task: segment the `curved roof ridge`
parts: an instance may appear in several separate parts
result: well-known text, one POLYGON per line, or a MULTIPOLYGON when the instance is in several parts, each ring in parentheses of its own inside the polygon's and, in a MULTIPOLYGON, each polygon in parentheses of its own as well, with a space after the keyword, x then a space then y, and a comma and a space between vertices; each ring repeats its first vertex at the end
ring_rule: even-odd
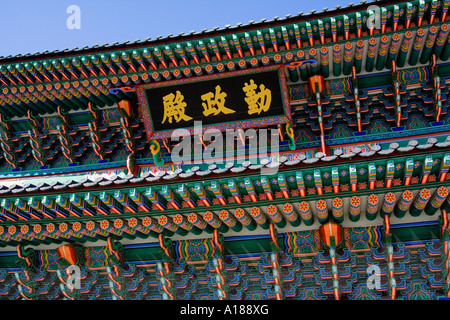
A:
POLYGON ((293 22, 311 19, 329 15, 338 12, 357 11, 362 7, 369 3, 395 3, 398 1, 390 0, 361 0, 358 4, 350 3, 346 6, 336 5, 335 8, 324 8, 320 11, 312 10, 308 13, 299 12, 295 15, 288 14, 281 18, 276 16, 269 20, 264 18, 257 22, 250 20, 247 24, 238 23, 233 26, 228 24, 221 28, 217 27, 210 29, 203 29, 199 31, 192 30, 188 33, 181 32, 177 35, 169 34, 164 37, 160 35, 154 38, 149 37, 142 40, 138 39, 133 41, 127 40, 120 43, 116 42, 110 44, 106 43, 102 45, 95 44, 91 46, 85 46, 81 48, 77 47, 70 49, 67 48, 50 51, 46 50, 42 52, 28 53, 19 53, 15 55, 0 56, 0 64, 5 63, 18 62, 24 60, 41 58, 46 59, 52 56, 69 56, 81 52, 89 53, 102 52, 106 49, 114 47, 121 49, 128 49, 138 48, 144 45, 151 45, 162 44, 180 39, 184 41, 200 36, 211 33, 221 33, 237 29, 243 31, 250 28, 275 25, 282 23, 288 20, 293 22))

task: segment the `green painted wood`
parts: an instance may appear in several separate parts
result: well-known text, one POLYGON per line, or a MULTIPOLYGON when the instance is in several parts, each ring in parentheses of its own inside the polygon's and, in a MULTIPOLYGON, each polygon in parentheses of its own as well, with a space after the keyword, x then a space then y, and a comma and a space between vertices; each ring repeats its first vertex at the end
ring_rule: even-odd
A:
POLYGON ((433 240, 440 239, 440 226, 436 223, 435 225, 427 226, 408 227, 398 228, 391 228, 392 238, 393 242, 403 242, 416 241, 433 240))

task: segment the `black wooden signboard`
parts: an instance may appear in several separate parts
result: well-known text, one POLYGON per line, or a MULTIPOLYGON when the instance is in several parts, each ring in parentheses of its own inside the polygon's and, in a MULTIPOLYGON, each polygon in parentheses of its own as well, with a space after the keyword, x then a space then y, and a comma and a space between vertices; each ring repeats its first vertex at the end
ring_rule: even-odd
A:
POLYGON ((145 125, 148 137, 154 139, 169 137, 174 130, 183 128, 193 132, 194 121, 200 121, 203 129, 213 128, 223 131, 230 129, 259 127, 291 121, 289 101, 287 95, 285 75, 282 67, 274 66, 217 74, 189 79, 177 80, 140 86, 136 89, 139 100, 139 114, 145 125))

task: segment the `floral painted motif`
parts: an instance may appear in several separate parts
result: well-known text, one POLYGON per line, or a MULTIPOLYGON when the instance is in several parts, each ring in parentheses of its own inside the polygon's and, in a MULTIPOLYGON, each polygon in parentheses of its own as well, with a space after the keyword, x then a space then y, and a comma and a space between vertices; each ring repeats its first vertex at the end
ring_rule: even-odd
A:
POLYGON ((41 233, 42 229, 42 226, 39 224, 35 224, 37 225, 34 225, 33 229, 36 234, 37 234, 41 233))
POLYGON ((152 225, 153 223, 152 219, 149 217, 145 217, 142 222, 145 227, 148 227, 152 225))
POLYGON ((374 206, 375 205, 377 205, 379 200, 378 196, 374 194, 373 194, 369 196, 368 199, 368 203, 374 206))
POLYGON ((123 220, 119 219, 116 219, 114 222, 114 227, 117 228, 122 228, 123 226, 123 220))
POLYGON ((173 221, 177 224, 181 224, 183 222, 183 218, 182 215, 178 214, 177 214, 173 217, 173 221))
POLYGON ((360 198, 356 196, 355 196, 350 199, 352 207, 353 206, 359 206, 361 203, 360 198))
POLYGON ((220 211, 219 215, 221 219, 225 220, 229 219, 229 213, 225 210, 221 210, 223 211, 220 211))
POLYGON ((375 181, 375 185, 377 188, 381 188, 384 187, 384 181, 377 181, 379 180, 375 181))
POLYGON ((448 196, 449 191, 448 188, 447 188, 443 186, 441 186, 437 191, 437 192, 440 197, 444 197, 448 196))
POLYGON ((213 216, 212 212, 208 211, 205 213, 204 214, 204 219, 209 222, 213 220, 213 216))
POLYGON ((158 219, 159 224, 163 225, 163 226, 167 225, 168 221, 168 220, 166 216, 160 216, 158 219))
POLYGON ((283 211, 286 213, 291 213, 293 210, 293 206, 289 203, 287 203, 283 205, 283 211))
POLYGON ((260 209, 256 207, 252 207, 251 210, 250 214, 253 216, 255 216, 255 217, 259 215, 260 213, 260 209))
POLYGON ((267 207, 267 211, 269 215, 273 215, 277 213, 277 208, 273 205, 271 205, 267 207))
POLYGON ((425 199, 428 199, 431 195, 431 194, 430 190, 426 189, 422 189, 420 192, 420 196, 425 199))
POLYGON ((395 202, 396 199, 395 194, 394 194, 390 192, 387 195, 386 193, 385 200, 386 202, 390 203, 395 202))
POLYGON ((361 189, 366 189, 367 187, 367 183, 365 182, 361 182, 363 183, 358 183, 358 188, 361 189))
POLYGON ((136 226, 137 228, 138 222, 136 218, 135 218, 131 218, 128 222, 129 227, 135 228, 136 226))
POLYGON ((82 226, 80 222, 76 222, 72 225, 72 229, 77 232, 81 231, 82 226))
POLYGON ((27 234, 29 231, 29 227, 27 225, 23 225, 22 227, 21 225, 20 232, 23 234, 27 234))
POLYGON ((309 203, 308 203, 304 201, 303 200, 300 204, 299 202, 299 207, 300 211, 305 212, 309 211, 310 210, 309 203))
POLYGON ((403 199, 407 201, 409 201, 413 199, 414 195, 411 191, 407 190, 403 192, 403 199))
POLYGON ((244 210, 241 208, 239 208, 235 210, 235 216, 238 218, 243 218, 244 216, 244 210))
POLYGON ((334 207, 338 207, 338 208, 342 206, 343 204, 343 200, 340 198, 337 198, 333 199, 333 205, 334 207))
POLYGON ((88 221, 86 225, 86 228, 90 231, 94 230, 95 228, 95 223, 92 221, 88 221))
POLYGON ((326 209, 326 202, 323 200, 318 200, 316 203, 316 207, 318 210, 322 210, 326 209))
POLYGON ((196 223, 198 220, 198 216, 194 213, 192 213, 188 215, 188 221, 191 223, 196 223))
POLYGON ((15 234, 17 230, 15 226, 9 226, 8 229, 8 233, 12 235, 13 235, 15 234))
POLYGON ((61 223, 59 226, 59 230, 62 232, 66 232, 68 230, 68 226, 67 223, 61 223))
POLYGON ((47 232, 51 233, 55 231, 55 225, 53 223, 49 223, 46 227, 47 232))

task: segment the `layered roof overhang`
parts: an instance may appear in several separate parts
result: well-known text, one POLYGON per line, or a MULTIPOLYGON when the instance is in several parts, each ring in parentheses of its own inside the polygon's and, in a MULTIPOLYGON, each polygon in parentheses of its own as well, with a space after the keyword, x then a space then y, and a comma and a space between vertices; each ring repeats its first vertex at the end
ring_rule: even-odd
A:
POLYGON ((429 64, 434 53, 439 64, 450 56, 450 44, 447 44, 448 27, 445 23, 449 3, 445 1, 429 1, 421 0, 408 2, 385 1, 353 5, 343 8, 327 9, 317 13, 303 14, 231 27, 219 28, 188 34, 117 44, 2 58, 0 62, 0 113, 7 117, 24 117, 29 109, 40 115, 55 113, 58 105, 65 110, 87 109, 88 101, 101 107, 110 106, 123 99, 135 100, 135 95, 128 90, 111 90, 115 88, 130 88, 137 85, 167 80, 199 76, 212 73, 271 64, 283 64, 310 59, 317 61, 311 65, 287 70, 288 80, 293 83, 307 81, 308 76, 320 72, 327 78, 350 76, 352 63, 356 68, 357 75, 375 71, 382 72, 391 70, 391 61, 396 60, 399 67, 429 64), (379 23, 370 28, 368 22, 374 14, 379 14, 379 23))

